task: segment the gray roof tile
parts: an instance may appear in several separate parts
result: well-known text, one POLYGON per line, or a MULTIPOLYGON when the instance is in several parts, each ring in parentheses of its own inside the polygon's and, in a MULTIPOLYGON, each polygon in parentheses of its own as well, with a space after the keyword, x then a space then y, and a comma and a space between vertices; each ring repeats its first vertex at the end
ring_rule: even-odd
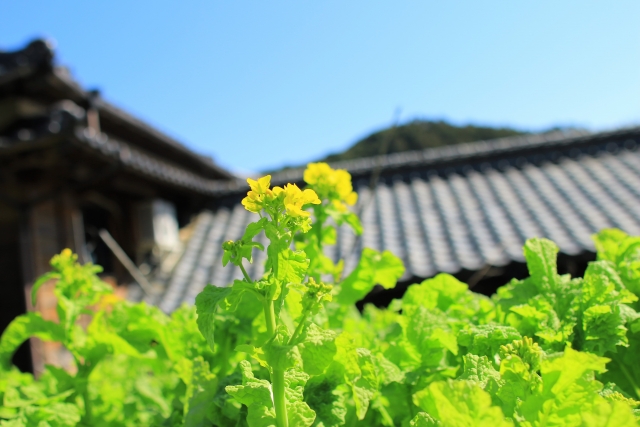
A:
MULTIPOLYGON (((590 235, 605 227, 618 227, 632 234, 640 234, 640 157, 635 140, 640 140, 640 128, 623 134, 615 133, 591 135, 592 140, 581 139, 578 147, 561 138, 542 135, 528 137, 525 146, 528 151, 522 153, 523 141, 506 139, 422 152, 359 160, 351 163, 362 175, 353 183, 360 195, 355 210, 360 214, 365 231, 362 237, 356 237, 347 226, 339 226, 336 245, 326 252, 333 259, 345 258, 345 273, 352 271, 363 247, 392 251, 401 258, 407 268, 405 279, 430 277, 441 271, 455 273, 462 269, 479 270, 488 264, 497 266, 523 260, 522 246, 526 238, 538 236, 552 238, 563 252, 570 255, 594 250, 590 235), (405 173, 394 170, 393 175, 382 175, 375 188, 370 189, 370 180, 363 176, 365 169, 382 171, 389 164, 407 165, 405 173), (464 162, 438 168, 432 161, 466 156, 464 162), (482 153, 482 158, 473 157, 473 153, 482 153), (530 151, 531 145, 538 147, 537 151, 530 151)), ((240 238, 247 224, 257 218, 237 203, 230 208, 221 208, 214 212, 204 212, 197 218, 192 235, 180 260, 166 280, 166 290, 158 303, 163 310, 171 311, 183 302, 192 302, 207 282, 223 287, 242 275, 237 268, 221 265, 221 242, 240 238)), ((246 268, 253 277, 261 276, 266 255, 256 250, 253 265, 246 268)), ((260 235, 257 239, 265 245, 266 236, 260 235)), ((297 174, 289 172, 291 179, 296 180, 297 174)))

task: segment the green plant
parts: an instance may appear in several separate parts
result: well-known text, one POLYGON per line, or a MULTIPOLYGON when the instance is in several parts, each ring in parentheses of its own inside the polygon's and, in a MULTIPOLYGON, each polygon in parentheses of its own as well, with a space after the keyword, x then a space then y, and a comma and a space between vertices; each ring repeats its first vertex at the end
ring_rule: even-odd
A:
POLYGON ((349 426, 520 426, 638 426, 640 323, 638 296, 640 292, 640 239, 616 230, 604 230, 594 237, 599 259, 590 264, 582 279, 556 273, 557 246, 547 239, 530 239, 523 248, 531 277, 511 281, 490 298, 472 292, 453 276, 443 274, 408 287, 403 297, 384 310, 367 304, 361 313, 354 306, 377 284, 392 288, 405 271, 400 260, 391 253, 364 249, 359 264, 344 278, 342 265, 323 255, 327 245, 334 244, 338 226, 345 225, 360 234, 360 221, 346 206, 356 202, 348 173, 313 163, 304 174, 308 187, 303 190, 293 185, 270 188, 269 177, 249 181, 251 190, 242 203, 257 216, 239 241, 224 243, 224 262, 242 270, 243 278, 224 288, 207 286, 197 298, 195 307, 184 306, 168 316, 151 306, 116 300, 96 276, 97 266, 80 266, 68 250, 52 260, 54 272, 37 283, 55 279, 60 322, 48 322, 33 312, 15 319, 0 340, 0 426, 253 426, 349 426), (75 375, 49 365, 38 381, 10 366, 10 357, 20 343, 31 336, 63 343, 75 358, 75 375), (267 251, 265 275, 251 278, 243 263, 251 262, 254 250, 267 251), (263 232, 270 243, 265 248, 254 240, 263 232), (78 321, 80 314, 92 317, 86 328, 78 321))

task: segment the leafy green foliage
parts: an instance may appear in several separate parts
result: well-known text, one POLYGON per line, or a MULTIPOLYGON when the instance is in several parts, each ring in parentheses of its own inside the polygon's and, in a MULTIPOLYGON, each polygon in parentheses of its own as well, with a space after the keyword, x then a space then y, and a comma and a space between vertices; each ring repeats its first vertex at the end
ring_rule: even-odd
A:
POLYGON ((405 270, 401 260, 388 251, 381 253, 366 247, 363 251, 359 264, 354 270, 341 284, 340 289, 336 297, 338 302, 344 305, 354 304, 365 297, 377 283, 388 289, 394 287, 399 278, 403 275, 405 270))
POLYGON ((342 221, 359 233, 358 222, 349 220, 346 205, 355 200, 347 174, 315 164, 309 189, 269 187, 268 177, 253 182, 246 206, 261 216, 237 242, 224 242, 225 263, 242 270, 243 278, 226 287, 206 286, 196 299, 195 307, 182 306, 170 315, 144 303, 134 304, 114 298, 110 287, 98 279, 99 266, 80 265, 68 249, 52 259, 52 271, 37 282, 34 290, 55 279, 59 321, 44 320, 37 312, 15 318, 0 339, 0 427, 132 426, 241 427, 434 426, 542 427, 547 426, 638 426, 640 390, 640 316, 638 312, 638 239, 616 230, 606 230, 595 237, 599 260, 590 264, 582 279, 559 275, 556 267, 557 245, 545 239, 530 239, 523 248, 531 277, 509 282, 492 299, 472 293, 465 284, 445 273, 411 286, 385 310, 367 304, 361 313, 354 306, 377 284, 390 289, 405 272, 401 260, 390 253, 365 249, 357 267, 342 280, 342 265, 323 256, 325 246, 335 243, 336 226, 342 221), (49 365, 37 380, 11 366, 11 355, 29 336, 61 343, 71 354, 75 367, 72 373, 49 365), (266 250, 266 272, 263 277, 250 278, 242 263, 253 261, 253 250, 266 250), (270 243, 266 248, 253 241, 263 231, 270 243), (313 219, 304 208, 306 204, 313 204, 313 219))

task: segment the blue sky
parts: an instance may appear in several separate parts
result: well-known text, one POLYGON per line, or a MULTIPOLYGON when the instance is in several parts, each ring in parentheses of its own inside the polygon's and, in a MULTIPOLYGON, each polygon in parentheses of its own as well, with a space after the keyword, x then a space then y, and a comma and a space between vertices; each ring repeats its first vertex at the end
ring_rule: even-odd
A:
POLYGON ((201 153, 212 155, 219 164, 237 171, 253 171, 306 162, 343 149, 370 132, 388 126, 399 108, 401 123, 417 118, 444 119, 460 124, 506 125, 534 131, 557 125, 571 125, 601 130, 640 123, 640 2, 554 1, 517 2, 497 1, 379 1, 375 0, 257 1, 134 1, 112 0, 108 2, 20 0, 0 2, 0 49, 17 49, 33 37, 46 36, 56 40, 58 63, 68 66, 85 88, 98 88, 108 100, 142 118, 201 153))

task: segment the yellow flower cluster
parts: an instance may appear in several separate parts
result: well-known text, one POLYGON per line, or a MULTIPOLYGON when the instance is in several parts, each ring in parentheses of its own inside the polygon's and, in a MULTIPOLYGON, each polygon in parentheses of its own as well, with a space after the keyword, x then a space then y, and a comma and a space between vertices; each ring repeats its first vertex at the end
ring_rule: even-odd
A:
POLYGON ((310 213, 302 209, 305 204, 320 204, 321 202, 315 191, 308 189, 302 190, 294 184, 286 184, 284 188, 276 186, 270 189, 270 184, 271 176, 267 175, 257 180, 247 179, 250 189, 246 196, 242 201, 243 206, 249 211, 257 213, 271 205, 282 203, 284 206, 288 215, 292 217, 309 217, 310 213))
POLYGON ((332 201, 334 205, 341 210, 346 210, 345 202, 348 205, 354 205, 357 201, 357 193, 353 191, 351 176, 346 170, 338 169, 333 169, 326 163, 310 163, 304 173, 304 181, 308 184, 319 194, 321 198, 326 198, 332 201))
POLYGON ((257 181, 249 178, 247 181, 250 187, 250 191, 247 193, 247 197, 244 198, 241 203, 249 212, 259 213, 265 206, 266 202, 273 200, 274 196, 273 192, 269 189, 270 185, 271 175, 267 175, 257 180, 257 181))
POLYGON ((284 195, 284 204, 288 214, 294 217, 309 217, 310 213, 301 209, 305 204, 320 204, 321 202, 316 192, 310 189, 301 190, 294 184, 286 184, 283 190, 279 187, 274 187, 274 193, 278 190, 278 194, 283 193, 284 195))

